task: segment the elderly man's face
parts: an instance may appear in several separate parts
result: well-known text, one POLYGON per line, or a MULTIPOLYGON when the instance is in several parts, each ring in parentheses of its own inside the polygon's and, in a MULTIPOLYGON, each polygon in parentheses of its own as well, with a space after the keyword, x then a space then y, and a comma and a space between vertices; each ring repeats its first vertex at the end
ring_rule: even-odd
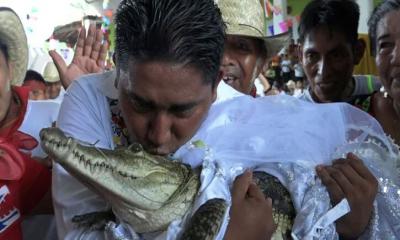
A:
POLYGON ((163 155, 172 153, 189 140, 196 132, 205 118, 212 103, 216 97, 216 87, 213 88, 211 83, 208 84, 204 83, 203 74, 196 68, 164 62, 151 62, 137 63, 131 62, 129 65, 129 73, 122 76, 119 86, 119 97, 122 114, 132 140, 139 142, 148 151, 154 154, 163 155))
POLYGON ((10 89, 11 79, 12 78, 11 73, 11 67, 7 61, 2 51, 0 51, 0 122, 4 119, 8 110, 11 98, 11 93, 10 89))
POLYGON ((400 10, 396 11, 393 11, 389 13, 378 23, 377 28, 377 35, 376 48, 377 50, 376 61, 380 78, 381 81, 389 95, 394 99, 397 104, 400 104, 400 29, 398 26, 400 19, 400 10))
POLYGON ((249 94, 253 86, 254 81, 261 71, 266 59, 261 56, 260 46, 257 43, 257 39, 254 38, 228 35, 225 41, 223 59, 221 67, 223 74, 223 80, 237 90, 245 94, 249 94))

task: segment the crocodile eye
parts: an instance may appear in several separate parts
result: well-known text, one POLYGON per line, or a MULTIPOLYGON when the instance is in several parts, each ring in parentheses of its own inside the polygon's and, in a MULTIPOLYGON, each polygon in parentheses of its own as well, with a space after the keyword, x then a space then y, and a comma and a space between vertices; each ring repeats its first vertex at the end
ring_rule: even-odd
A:
POLYGON ((141 152, 142 150, 143 152, 143 146, 142 148, 141 144, 137 143, 134 143, 130 145, 129 148, 132 152, 137 153, 141 152))

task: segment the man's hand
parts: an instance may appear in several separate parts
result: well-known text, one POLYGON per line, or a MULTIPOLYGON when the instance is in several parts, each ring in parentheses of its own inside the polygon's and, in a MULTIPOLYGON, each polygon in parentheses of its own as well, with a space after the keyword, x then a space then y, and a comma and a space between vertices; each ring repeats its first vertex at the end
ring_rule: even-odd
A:
POLYGON ((224 238, 226 240, 232 240, 241 239, 249 240, 270 239, 276 228, 272 215, 272 201, 270 198, 266 199, 259 187, 252 182, 252 173, 248 171, 237 177, 233 185, 232 194, 232 205, 230 211, 230 220, 227 231, 224 238))
POLYGON ((75 80, 81 76, 86 74, 93 73, 99 73, 103 71, 105 67, 105 60, 107 55, 108 47, 108 42, 102 43, 103 39, 103 34, 101 29, 96 29, 95 25, 91 24, 89 28, 88 34, 86 37, 86 31, 83 26, 81 30, 78 38, 76 47, 73 59, 70 65, 68 67, 62 57, 54 50, 48 51, 55 64, 58 70, 61 82, 64 88, 67 89, 70 84, 75 80))
POLYGON ((345 239, 355 239, 363 233, 369 222, 373 208, 373 204, 378 188, 378 183, 376 179, 368 169, 358 157, 351 153, 349 153, 346 159, 340 159, 333 161, 332 166, 317 166, 317 174, 321 179, 322 183, 326 186, 329 193, 332 204, 338 204, 344 197, 348 200, 351 210, 350 212, 336 221, 336 229, 340 236, 345 239))

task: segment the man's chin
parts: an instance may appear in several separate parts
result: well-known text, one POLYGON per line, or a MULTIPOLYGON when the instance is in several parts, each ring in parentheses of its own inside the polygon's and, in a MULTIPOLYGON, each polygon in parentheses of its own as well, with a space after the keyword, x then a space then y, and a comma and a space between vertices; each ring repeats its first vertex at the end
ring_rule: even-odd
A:
POLYGON ((321 103, 325 103, 338 102, 340 98, 337 94, 332 94, 332 91, 330 91, 326 89, 322 90, 323 89, 316 89, 315 94, 313 94, 313 96, 314 100, 321 103), (315 99, 316 98, 318 99, 315 99))

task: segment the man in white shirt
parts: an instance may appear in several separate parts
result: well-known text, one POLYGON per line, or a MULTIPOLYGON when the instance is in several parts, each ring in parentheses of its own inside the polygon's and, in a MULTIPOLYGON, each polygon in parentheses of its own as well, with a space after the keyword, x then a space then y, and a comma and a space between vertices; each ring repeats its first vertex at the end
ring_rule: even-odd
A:
MULTIPOLYGON (((161 155, 173 154, 188 142, 199 129, 242 119, 240 112, 240 105, 226 105, 234 110, 222 122, 218 121, 218 113, 216 121, 206 122, 212 104, 217 97, 217 86, 223 75, 219 68, 225 38, 222 21, 212 1, 206 0, 194 0, 188 1, 167 0, 159 1, 127 0, 122 2, 116 14, 117 40, 116 56, 117 68, 115 72, 87 76, 73 83, 66 94, 62 105, 58 125, 65 133, 87 144, 96 144, 97 147, 110 149, 136 141, 143 145, 144 149, 154 154, 161 155), (109 87, 115 77, 118 90, 109 87)), ((53 174, 53 192, 59 239, 92 238, 101 239, 105 238, 103 231, 95 231, 85 228, 77 228, 71 221, 73 216, 90 212, 108 209, 108 204, 67 173, 61 166, 55 164, 53 174)), ((240 185, 241 194, 233 194, 231 213, 225 239, 252 239, 269 238, 273 232, 270 200, 260 197, 258 188, 251 184, 250 176, 246 176, 243 181, 235 182, 235 186, 240 185)), ((358 162, 358 168, 362 169, 364 174, 352 176, 363 185, 374 184, 375 178, 364 175, 368 171, 361 161, 353 158, 341 161, 340 169, 348 169, 351 162, 358 162)), ((371 210, 370 201, 374 196, 373 192, 362 192, 362 201, 368 203, 368 207, 363 207, 363 213, 371 210)), ((364 230, 366 226, 353 224, 344 230, 359 235, 359 229, 364 230)), ((249 116, 252 111, 251 103, 246 105, 247 115, 244 119, 258 122, 258 118, 249 116)), ((345 217, 352 219, 359 217, 360 211, 353 211, 345 217)), ((249 103, 249 98, 243 95, 242 100, 249 103)), ((236 127, 229 130, 247 131, 236 127)), ((293 113, 292 109, 278 109, 293 113)), ((358 188, 350 185, 350 192, 358 188)), ((357 200, 352 200, 350 204, 356 204, 357 200)), ((316 143, 319 138, 311 137, 316 143)))

